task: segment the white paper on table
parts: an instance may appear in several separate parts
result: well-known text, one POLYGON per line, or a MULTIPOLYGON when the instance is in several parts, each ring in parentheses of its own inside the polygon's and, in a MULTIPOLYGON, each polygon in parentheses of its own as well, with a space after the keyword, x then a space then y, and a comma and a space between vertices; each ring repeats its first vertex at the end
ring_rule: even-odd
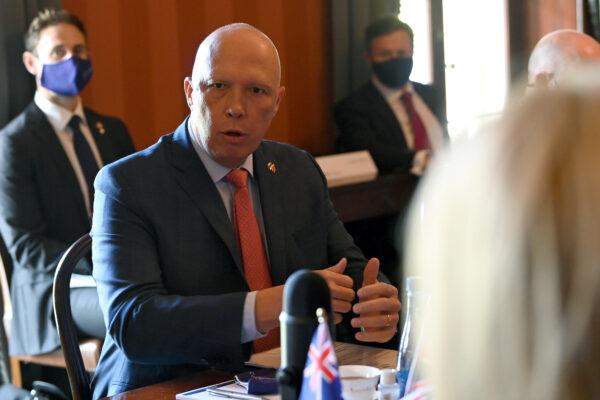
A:
MULTIPOLYGON (((218 396, 212 395, 208 393, 208 389, 218 388, 238 392, 241 394, 246 394, 246 389, 238 385, 232 380, 213 385, 200 388, 177 394, 176 396, 176 400, 209 400, 211 399, 222 400, 225 398, 222 396, 218 396)), ((280 400, 281 396, 278 394, 274 395, 260 395, 260 397, 271 400, 280 400)))

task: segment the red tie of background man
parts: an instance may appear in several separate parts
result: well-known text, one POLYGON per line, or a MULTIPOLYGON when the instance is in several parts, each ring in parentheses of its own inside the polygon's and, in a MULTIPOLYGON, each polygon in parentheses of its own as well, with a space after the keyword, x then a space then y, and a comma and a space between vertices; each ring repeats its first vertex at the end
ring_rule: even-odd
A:
POLYGON ((401 100, 409 116, 412 130, 414 138, 414 150, 416 151, 430 148, 430 145, 426 130, 424 126, 423 122, 414 107, 412 96, 411 92, 406 92, 401 96, 401 100))
MULTIPOLYGON (((248 173, 245 169, 233 169, 227 174, 226 179, 237 188, 234 195, 234 210, 238 241, 241 253, 245 277, 252 292, 272 287, 268 261, 260 230, 251 202, 249 189, 247 185, 248 173)), ((254 340, 254 352, 261 352, 279 346, 279 328, 271 330, 265 337, 254 340)))

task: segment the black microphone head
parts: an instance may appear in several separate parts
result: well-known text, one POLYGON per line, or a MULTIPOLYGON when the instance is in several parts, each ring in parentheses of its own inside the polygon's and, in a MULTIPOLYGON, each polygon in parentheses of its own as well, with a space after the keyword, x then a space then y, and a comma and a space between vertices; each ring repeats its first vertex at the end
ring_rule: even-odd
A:
POLYGON ((282 400, 296 400, 300 392, 302 380, 302 373, 305 365, 310 342, 318 324, 316 311, 320 308, 326 312, 331 333, 334 338, 334 327, 330 292, 326 281, 319 274, 306 270, 299 270, 292 274, 286 282, 283 295, 284 299, 283 310, 280 316, 281 336, 281 367, 277 374, 282 400))
POLYGON ((284 298, 283 311, 291 316, 300 317, 307 317, 316 320, 316 309, 320 307, 324 309, 329 315, 331 312, 331 300, 328 286, 325 280, 317 273, 307 270, 299 270, 292 274, 287 280, 284 289, 284 298))

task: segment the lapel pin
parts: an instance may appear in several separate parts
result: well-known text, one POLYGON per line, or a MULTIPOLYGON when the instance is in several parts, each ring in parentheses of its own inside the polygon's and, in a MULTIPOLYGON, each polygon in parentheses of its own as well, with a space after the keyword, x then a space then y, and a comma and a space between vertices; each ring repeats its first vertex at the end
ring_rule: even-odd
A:
POLYGON ((267 164, 267 166, 268 170, 272 173, 275 173, 277 170, 275 163, 271 161, 270 160, 267 164))
POLYGON ((99 133, 103 135, 104 133, 105 135, 106 131, 103 123, 99 121, 97 122, 96 122, 95 126, 99 133))

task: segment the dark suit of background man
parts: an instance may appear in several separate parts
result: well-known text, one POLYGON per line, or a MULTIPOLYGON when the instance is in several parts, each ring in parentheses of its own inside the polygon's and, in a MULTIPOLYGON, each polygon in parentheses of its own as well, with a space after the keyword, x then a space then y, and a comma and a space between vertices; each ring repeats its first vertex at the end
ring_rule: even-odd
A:
MULTIPOLYGON (((367 27, 365 34, 367 52, 366 56, 373 72, 370 80, 356 91, 335 105, 334 113, 339 135, 338 140, 339 151, 369 150, 381 174, 396 172, 420 176, 425 171, 431 156, 444 143, 445 135, 441 116, 444 115, 433 87, 410 81, 409 77, 413 67, 413 32, 411 27, 394 16, 388 16, 375 21, 367 27)), ((373 219, 352 224, 348 228, 366 254, 378 254, 382 259, 382 270, 391 277, 396 277, 395 267, 398 262, 392 238, 397 216, 373 219)))
MULTIPOLYGON (((79 237, 90 230, 94 174, 100 167, 134 151, 133 145, 124 124, 119 119, 103 116, 83 107, 79 94, 91 77, 92 72, 86 45, 86 33, 80 19, 65 11, 46 10, 40 13, 32 22, 26 35, 26 50, 23 56, 25 67, 36 79, 37 89, 33 102, 0 132, 0 231, 12 257, 14 268, 11 285, 13 312, 10 352, 14 354, 38 354, 56 350, 60 345, 54 322, 51 299, 53 276, 58 261, 65 249, 79 237)), ((78 330, 85 335, 103 337, 105 330, 95 288, 88 286, 72 290, 73 313, 78 330)), ((77 271, 81 274, 91 274, 90 262, 82 262, 77 271)))
POLYGON ((336 323, 348 314, 356 340, 385 342, 395 335, 400 305, 395 287, 377 280, 379 264, 375 258, 367 262, 344 229, 331 205, 324 177, 311 155, 291 146, 263 139, 284 95, 277 50, 267 35, 246 24, 231 24, 212 32, 199 46, 191 78, 185 78, 184 88, 191 115, 173 132, 148 149, 103 168, 96 181, 95 211, 92 230, 94 272, 108 333, 93 382, 95 399, 214 366, 234 370, 240 368, 264 333, 266 341, 276 335, 285 278, 300 268, 318 269, 331 288, 336 323), (264 279, 261 289, 253 282, 259 273, 264 279), (248 175, 246 188, 235 177, 248 175), (254 225, 252 236, 245 228, 254 225), (356 296, 360 302, 351 305, 356 296))

